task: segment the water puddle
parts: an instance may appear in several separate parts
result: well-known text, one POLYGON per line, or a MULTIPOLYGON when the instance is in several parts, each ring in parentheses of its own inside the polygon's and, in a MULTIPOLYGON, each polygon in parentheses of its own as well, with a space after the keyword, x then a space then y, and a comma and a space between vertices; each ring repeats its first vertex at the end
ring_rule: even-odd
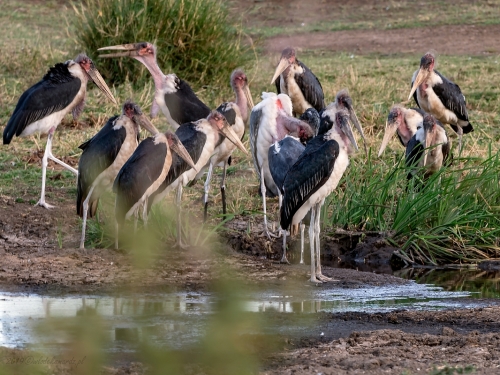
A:
MULTIPOLYGON (((89 315, 97 315, 102 319, 106 341, 110 343, 108 350, 121 352, 134 351, 137 344, 146 335, 156 343, 179 347, 195 344, 202 336, 208 320, 217 311, 219 299, 215 294, 203 293, 163 293, 122 297, 104 296, 55 297, 38 295, 0 293, 0 346, 15 347, 62 346, 67 338, 54 334, 40 333, 35 327, 52 318, 68 318, 89 315)), ((271 290, 239 293, 239 312, 270 313, 303 313, 360 311, 365 312, 384 312, 401 309, 426 310, 479 307, 490 305, 496 300, 480 300, 474 297, 498 298, 500 294, 500 273, 472 270, 436 270, 415 269, 398 271, 397 276, 417 279, 404 285, 363 287, 354 289, 340 288, 327 289, 311 287, 295 292, 288 290, 271 290)), ((278 331, 283 327, 273 327, 278 331)))

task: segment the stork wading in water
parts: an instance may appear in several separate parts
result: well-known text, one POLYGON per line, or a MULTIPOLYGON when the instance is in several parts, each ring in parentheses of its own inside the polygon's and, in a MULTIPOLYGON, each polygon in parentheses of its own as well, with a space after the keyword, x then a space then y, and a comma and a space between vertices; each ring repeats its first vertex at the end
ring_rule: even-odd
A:
POLYGON ((414 167, 408 174, 408 179, 413 178, 419 171, 423 169, 423 179, 425 180, 448 163, 451 158, 451 142, 448 138, 445 130, 442 124, 430 114, 423 115, 423 125, 417 131, 415 135, 408 143, 406 149, 406 165, 409 167, 414 167))
POLYGON ((289 170, 285 178, 283 186, 284 194, 280 215, 282 228, 286 229, 293 225, 297 225, 302 220, 309 210, 311 210, 309 233, 311 253, 311 282, 316 282, 330 281, 331 279, 322 275, 320 259, 320 212, 326 198, 337 186, 349 163, 349 155, 358 148, 349 123, 349 112, 343 108, 339 108, 329 117, 335 119, 331 128, 324 134, 320 134, 307 143, 305 150, 298 160, 289 170))
POLYGON ((143 209, 142 216, 145 227, 147 224, 147 215, 148 199, 156 190, 166 177, 172 165, 172 160, 173 156, 172 151, 188 165, 194 168, 194 164, 189 154, 178 138, 174 133, 168 131, 165 133, 158 133, 151 137, 145 139, 121 168, 113 184, 113 190, 116 194, 115 207, 115 248, 118 249, 119 241, 119 228, 124 225, 125 220, 134 215, 134 230, 137 230, 137 221, 141 207, 143 209))
POLYGON ((308 108, 315 108, 318 112, 325 108, 324 93, 321 85, 318 79, 309 68, 297 59, 295 48, 287 48, 283 50, 278 66, 270 83, 275 83, 278 94, 283 93, 288 95, 291 99, 293 106, 293 111, 294 115, 300 115, 305 112, 308 108))
POLYGON ((379 158, 383 153, 390 139, 397 133, 399 139, 402 145, 406 147, 411 138, 415 135, 418 129, 422 127, 423 117, 426 113, 426 112, 418 108, 412 108, 408 109, 400 105, 394 105, 390 110, 386 124, 384 136, 381 145, 378 155, 379 158))
POLYGON ((151 112, 151 116, 155 117, 159 108, 175 130, 182 124, 205 118, 210 114, 210 108, 203 103, 196 95, 187 82, 181 79, 174 74, 163 74, 157 63, 155 46, 148 42, 140 42, 99 48, 98 51, 109 50, 121 51, 98 56, 102 58, 127 57, 131 57, 142 63, 152 75, 155 86, 155 97, 153 101, 151 112))
POLYGON ((98 87, 113 103, 117 104, 116 100, 90 58, 84 54, 80 54, 73 60, 69 60, 64 63, 59 63, 49 69, 40 82, 36 83, 22 94, 3 132, 3 144, 9 144, 14 136, 27 136, 37 133, 48 134, 46 146, 42 162, 42 183, 41 196, 37 204, 46 208, 55 207, 45 202, 46 168, 50 159, 77 175, 78 171, 52 155, 52 141, 55 130, 66 114, 72 112, 73 118, 78 118, 84 107, 88 82, 90 78, 98 87))
MULTIPOLYGON (((187 163, 185 159, 173 153, 171 165, 166 173, 155 180, 154 185, 148 181, 142 182, 144 177, 140 164, 133 162, 134 155, 122 168, 115 181, 113 190, 117 193, 116 213, 117 223, 121 222, 135 212, 134 207, 141 199, 144 204, 143 218, 146 219, 152 205, 161 201, 170 191, 177 189, 176 203, 177 207, 177 246, 184 247, 181 230, 181 206, 182 190, 185 185, 195 178, 201 168, 207 164, 215 149, 226 137, 234 142, 242 151, 246 153, 243 145, 238 137, 234 133, 223 115, 216 111, 212 111, 206 119, 201 119, 195 122, 183 124, 176 130, 175 134, 189 154, 194 165, 187 163), (147 188, 147 199, 142 199, 143 195, 136 189, 127 187, 129 183, 138 184, 145 184, 147 188), (138 178, 139 182, 128 182, 138 178)), ((138 146, 136 153, 140 151, 138 146)))
POLYGON ((138 146, 140 125, 154 135, 159 133, 136 104, 128 99, 123 106, 122 115, 111 117, 101 130, 92 138, 79 146, 83 151, 79 161, 77 188, 77 199, 76 203, 77 213, 83 220, 80 248, 84 248, 87 214, 91 218, 95 215, 100 197, 106 190, 110 190, 119 171, 138 146))
POLYGON ((429 51, 422 57, 419 70, 415 71, 412 78, 412 86, 408 100, 413 96, 418 106, 426 112, 431 114, 443 124, 449 124, 458 135, 459 141, 459 149, 461 152, 462 146, 462 135, 474 131, 473 127, 469 121, 465 98, 461 91, 460 87, 445 77, 435 69, 435 55, 429 51))
POLYGON ((263 202, 264 222, 264 232, 269 238, 271 235, 267 225, 266 202, 266 196, 274 197, 278 196, 279 190, 275 183, 269 170, 268 155, 269 148, 276 142, 281 140, 288 134, 293 135, 304 142, 313 137, 314 131, 310 125, 292 116, 292 104, 288 95, 284 94, 263 93, 263 100, 254 107, 250 116, 250 143, 254 166, 260 181, 260 191, 262 195, 263 202))
MULTIPOLYGON (((234 132, 241 141, 245 132, 245 126, 249 116, 249 112, 254 106, 246 74, 240 69, 236 69, 231 75, 230 82, 236 97, 234 102, 227 102, 220 105, 216 110, 223 114, 234 132)), ((231 155, 237 146, 226 137, 215 149, 214 153, 209 162, 197 175, 196 179, 200 178, 204 171, 208 168, 207 175, 204 186, 204 220, 207 220, 208 199, 211 177, 215 166, 221 165, 223 169, 220 188, 221 192, 223 211, 223 215, 226 215, 226 201, 225 190, 226 168, 230 161, 231 155)))
MULTIPOLYGON (((269 148, 268 155, 269 166, 270 172, 275 183, 278 188, 279 206, 281 210, 283 191, 283 183, 286 175, 291 166, 296 162, 306 147, 301 143, 299 139, 289 135, 288 134, 285 138, 278 142, 276 142, 269 148)), ((300 120, 304 121, 309 124, 315 133, 319 130, 320 124, 320 117, 318 112, 313 108, 309 108, 301 115, 300 120)), ((305 225, 300 223, 301 241, 301 255, 300 264, 303 264, 304 231, 305 225)), ((286 243, 284 241, 282 257, 280 262, 289 264, 286 253, 286 243)), ((286 242, 286 235, 283 237, 286 242)), ((290 233, 295 233, 292 229, 290 233)))

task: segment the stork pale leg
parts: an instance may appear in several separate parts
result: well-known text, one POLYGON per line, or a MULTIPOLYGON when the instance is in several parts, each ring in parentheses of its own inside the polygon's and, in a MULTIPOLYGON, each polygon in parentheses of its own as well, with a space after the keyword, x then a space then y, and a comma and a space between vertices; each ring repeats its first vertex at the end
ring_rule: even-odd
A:
POLYGON ((207 217, 208 203, 208 199, 210 184, 211 179, 213 170, 213 165, 211 160, 210 162, 204 187, 204 222, 206 221, 207 217))
POLYGON ((316 213, 316 222, 314 223, 315 229, 315 237, 316 245, 315 243, 316 255, 316 278, 324 282, 333 281, 333 279, 323 275, 321 269, 321 257, 320 252, 321 254, 320 239, 320 216, 321 210, 324 200, 322 202, 317 204, 316 207, 317 212, 316 213))
POLYGON ((304 264, 304 240, 305 224, 301 223, 300 225, 301 237, 301 256, 299 264, 304 264))
POLYGON ((221 183, 220 189, 221 191, 221 195, 223 210, 223 219, 227 218, 226 217, 227 209, 226 203, 225 188, 226 170, 227 166, 227 161, 224 161, 223 168, 221 183))
POLYGON ((85 234, 86 230, 86 225, 88 209, 89 201, 95 187, 95 186, 96 185, 92 186, 84 202, 83 203, 83 213, 82 232, 80 244, 80 249, 84 249, 85 234))
POLYGON ((188 246, 182 243, 182 232, 181 211, 181 204, 182 194, 183 188, 182 183, 179 183, 177 190, 176 202, 177 212, 177 241, 174 245, 174 246, 182 249, 186 249, 188 246))

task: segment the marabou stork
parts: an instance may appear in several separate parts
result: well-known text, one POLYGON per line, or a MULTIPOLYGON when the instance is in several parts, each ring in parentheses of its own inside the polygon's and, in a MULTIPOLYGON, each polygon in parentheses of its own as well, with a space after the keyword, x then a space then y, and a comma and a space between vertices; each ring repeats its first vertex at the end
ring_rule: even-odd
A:
POLYGON ((426 113, 426 112, 419 108, 412 108, 408 109, 400 105, 394 105, 390 110, 386 124, 385 132, 378 155, 379 158, 384 151, 389 141, 396 132, 402 145, 406 147, 411 138, 416 134, 418 128, 422 127, 423 117, 426 113))
POLYGON ((157 64, 156 57, 156 50, 155 46, 148 42, 140 42, 99 48, 98 51, 107 50, 111 50, 126 51, 100 55, 99 57, 103 58, 122 57, 126 56, 134 58, 146 66, 153 78, 155 86, 155 96, 151 110, 151 116, 155 117, 159 107, 173 128, 176 129, 182 124, 205 118, 210 114, 210 108, 205 105, 195 94, 187 82, 179 78, 174 74, 170 74, 164 75, 157 64))
POLYGON ((53 156, 51 149, 53 135, 57 127, 67 113, 72 112, 73 118, 77 118, 83 110, 85 103, 87 83, 90 78, 98 87, 113 103, 117 104, 116 100, 90 58, 84 54, 80 54, 73 60, 69 60, 63 63, 58 63, 45 74, 42 80, 31 87, 22 94, 3 132, 3 144, 9 144, 14 135, 23 137, 36 133, 48 134, 46 146, 42 162, 42 183, 41 196, 37 204, 48 209, 55 207, 45 202, 46 168, 50 159, 77 175, 77 170, 53 156))
POLYGON ((349 112, 344 108, 336 108, 334 117, 332 113, 329 117, 334 119, 332 127, 324 134, 320 134, 308 142, 304 151, 295 164, 289 169, 283 184, 284 197, 280 213, 282 229, 286 229, 299 223, 311 209, 311 216, 309 232, 311 251, 311 282, 321 282, 332 280, 322 275, 320 259, 320 210, 326 198, 337 186, 349 163, 349 155, 353 152, 351 145, 357 150, 358 148, 349 124, 349 112))
MULTIPOLYGON (((220 105, 216 110, 224 115, 232 129, 239 139, 243 138, 245 131, 245 125, 249 116, 249 112, 254 106, 246 74, 240 69, 236 69, 231 75, 230 82, 236 97, 234 102, 227 102, 220 105)), ((220 165, 223 169, 220 189, 222 198, 223 214, 226 215, 225 182, 227 164, 230 164, 230 160, 232 153, 235 149, 236 145, 228 139, 224 139, 215 149, 214 153, 209 162, 197 175, 196 179, 200 178, 206 168, 208 168, 207 176, 204 186, 204 221, 207 217, 208 197, 213 167, 220 165)))
POLYGON ((92 138, 78 147, 84 151, 79 159, 76 206, 78 215, 83 218, 82 233, 80 244, 80 248, 84 248, 87 214, 90 206, 89 216, 92 218, 95 214, 100 196, 107 190, 111 188, 116 176, 124 164, 137 148, 139 140, 139 125, 143 127, 154 135, 158 133, 157 129, 151 123, 136 104, 128 99, 123 106, 122 115, 111 117, 101 130, 92 138))
MULTIPOLYGON (((225 136, 236 144, 242 151, 247 153, 239 138, 235 135, 224 116, 216 111, 212 111, 208 117, 194 122, 183 124, 177 129, 175 134, 187 151, 194 165, 187 163, 184 158, 180 158, 174 153, 169 169, 154 180, 149 179, 145 180, 142 165, 134 161, 134 154, 122 168, 115 181, 113 189, 117 194, 115 211, 117 222, 120 223, 134 212, 139 202, 144 202, 143 216, 146 217, 152 205, 158 202, 170 191, 177 188, 177 195, 176 202, 178 209, 178 246, 183 247, 181 235, 180 206, 183 186, 194 179, 200 169, 206 165, 213 153, 216 146, 222 142, 225 136), (144 187, 140 190, 134 187, 138 184, 144 187), (142 191, 147 192, 147 197, 142 191)), ((150 170, 153 175, 160 175, 158 168, 150 170)), ((135 153, 139 153, 140 145, 135 153)))
POLYGON ((325 108, 324 95, 322 87, 318 79, 309 68, 296 58, 296 52, 294 48, 287 48, 283 50, 278 66, 270 83, 275 83, 278 94, 283 93, 290 96, 293 106, 293 111, 294 115, 300 115, 305 112, 308 108, 315 108, 318 112, 325 108))
POLYGON ((168 131, 165 133, 157 133, 153 137, 149 137, 142 141, 132 155, 121 168, 113 184, 113 190, 116 194, 115 207, 115 248, 118 249, 119 233, 119 227, 123 225, 126 219, 133 215, 135 216, 134 230, 136 230, 139 211, 142 207, 143 222, 147 227, 147 215, 148 199, 156 190, 166 177, 172 165, 173 156, 172 151, 188 165, 194 167, 193 160, 183 145, 174 133, 168 131))
POLYGON ((422 56, 419 70, 415 71, 412 78, 412 85, 408 101, 413 96, 418 106, 444 124, 449 124, 458 135, 459 141, 459 148, 461 151, 462 145, 462 135, 473 131, 473 127, 469 121, 465 98, 461 91, 459 86, 448 79, 436 70, 434 70, 435 64, 435 56, 431 51, 422 56))
MULTIPOLYGON (((283 183, 286 175, 291 166, 296 162, 306 147, 301 143, 299 139, 287 134, 281 141, 275 143, 269 148, 268 155, 269 169, 272 177, 278 189, 279 205, 279 209, 281 209, 283 193, 283 183)), ((300 116, 300 120, 304 121, 309 124, 316 134, 319 129, 320 125, 320 117, 318 112, 313 108, 309 108, 300 116)), ((303 250, 304 242, 303 233, 305 225, 300 223, 301 237, 301 256, 300 263, 303 264, 303 250)), ((286 241, 283 245, 283 253, 280 262, 285 263, 289 263, 286 254, 286 241)))
POLYGON ((292 103, 290 97, 285 94, 262 93, 263 100, 254 107, 250 116, 250 143, 254 165, 260 181, 260 191, 262 195, 263 202, 264 222, 264 232, 270 238, 270 234, 267 226, 266 203, 266 194, 271 197, 277 196, 279 191, 272 177, 269 169, 268 156, 269 147, 274 143, 281 140, 288 134, 294 135, 302 141, 310 139, 314 134, 314 130, 306 123, 292 116, 292 103))
POLYGON ((451 142, 448 138, 444 127, 440 121, 430 114, 426 113, 423 118, 423 126, 418 129, 415 135, 408 143, 406 149, 406 165, 409 167, 415 167, 408 175, 408 179, 414 177, 419 169, 424 169, 424 180, 444 166, 451 156, 450 152, 451 146, 451 142))

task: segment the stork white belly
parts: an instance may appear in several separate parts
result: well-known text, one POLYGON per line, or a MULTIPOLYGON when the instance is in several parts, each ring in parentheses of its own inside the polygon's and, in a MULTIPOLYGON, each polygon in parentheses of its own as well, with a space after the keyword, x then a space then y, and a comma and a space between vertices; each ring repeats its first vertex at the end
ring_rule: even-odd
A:
POLYGON ((171 125, 174 130, 177 130, 179 127, 181 125, 172 119, 170 112, 165 102, 165 93, 160 90, 155 92, 155 100, 164 115, 167 119, 168 123, 171 125))
POLYGON ((442 102, 435 93, 430 86, 425 90, 425 93, 423 96, 420 88, 417 89, 417 96, 422 109, 427 112, 431 114, 444 124, 458 124, 458 119, 455 113, 449 110, 444 106, 442 102))
POLYGON ((66 107, 59 111, 53 113, 43 118, 28 125, 19 136, 23 137, 28 136, 37 133, 47 134, 52 127, 57 127, 60 123, 66 114, 70 113, 85 97, 86 91, 86 83, 82 83, 80 88, 77 94, 71 103, 66 107))
POLYGON ((314 193, 301 207, 295 214, 292 220, 292 225, 296 225, 300 223, 312 207, 316 204, 321 202, 335 190, 346 169, 349 164, 349 161, 347 153, 345 150, 341 149, 336 161, 335 162, 334 168, 329 178, 324 185, 314 193))

